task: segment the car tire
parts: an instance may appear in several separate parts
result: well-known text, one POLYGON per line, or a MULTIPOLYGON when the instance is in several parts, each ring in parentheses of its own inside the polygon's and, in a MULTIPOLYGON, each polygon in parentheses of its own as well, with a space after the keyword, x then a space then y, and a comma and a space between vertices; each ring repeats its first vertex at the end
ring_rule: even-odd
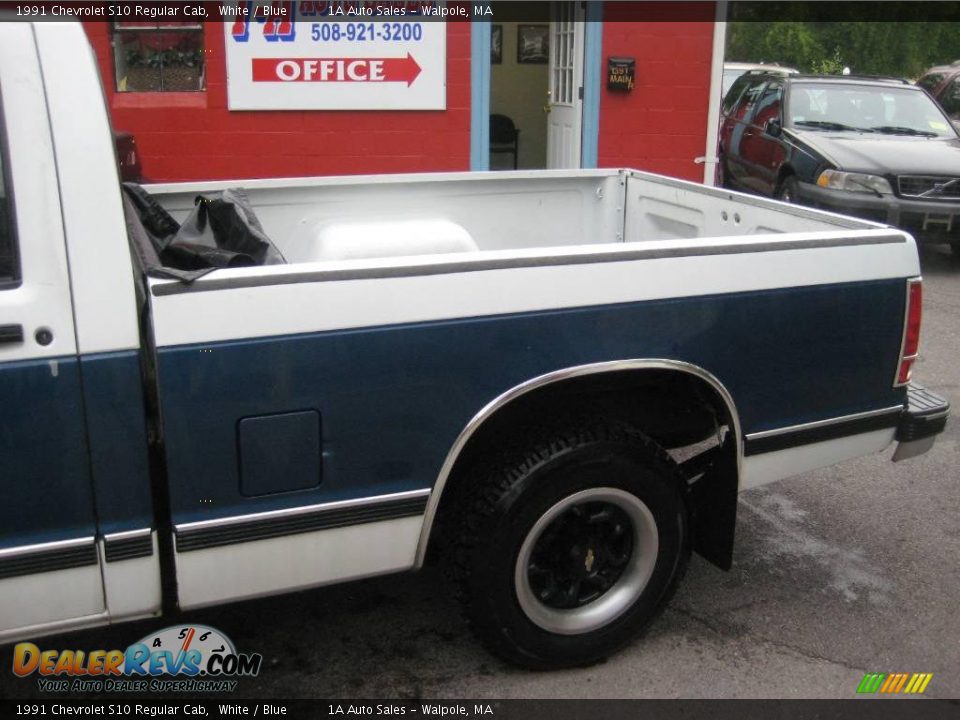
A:
POLYGON ((690 553, 688 518, 682 494, 685 485, 675 463, 654 441, 627 425, 579 421, 533 437, 518 456, 494 465, 495 469, 476 480, 462 522, 455 553, 461 598, 471 628, 490 651, 507 661, 530 669, 549 669, 586 665, 599 661, 635 638, 656 616, 670 598, 685 571, 690 553))
POLYGON ((778 200, 788 203, 798 203, 798 184, 795 176, 789 175, 783 179, 778 187, 775 195, 778 200))

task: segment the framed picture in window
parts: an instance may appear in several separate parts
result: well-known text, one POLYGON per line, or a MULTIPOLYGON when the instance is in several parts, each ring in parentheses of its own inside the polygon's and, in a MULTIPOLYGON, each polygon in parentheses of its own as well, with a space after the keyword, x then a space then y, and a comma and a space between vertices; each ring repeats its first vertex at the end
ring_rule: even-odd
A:
POLYGON ((491 29, 491 64, 502 64, 503 37, 503 29, 502 25, 494 24, 491 29))
POLYGON ((522 64, 547 64, 549 56, 549 25, 542 24, 538 25, 518 25, 517 52, 517 63, 522 64))

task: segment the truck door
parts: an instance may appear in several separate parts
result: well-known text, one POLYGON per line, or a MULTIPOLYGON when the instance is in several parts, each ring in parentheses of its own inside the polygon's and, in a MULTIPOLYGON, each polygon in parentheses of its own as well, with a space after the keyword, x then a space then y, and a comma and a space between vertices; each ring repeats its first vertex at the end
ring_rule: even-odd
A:
POLYGON ((96 529, 81 381, 55 164, 42 80, 30 24, 0 23, 0 306, 0 639, 103 621, 105 605, 101 568, 95 539, 96 529))

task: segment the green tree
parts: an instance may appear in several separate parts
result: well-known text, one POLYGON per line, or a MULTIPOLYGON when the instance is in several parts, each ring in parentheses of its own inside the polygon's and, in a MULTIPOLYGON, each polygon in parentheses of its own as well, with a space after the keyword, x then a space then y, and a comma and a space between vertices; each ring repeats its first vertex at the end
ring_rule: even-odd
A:
POLYGON ((795 67, 803 72, 838 73, 846 65, 855 73, 917 78, 930 66, 960 60, 960 22, 950 21, 908 19, 915 16, 929 18, 932 10, 905 6, 899 11, 904 21, 863 21, 846 18, 864 14, 862 6, 852 10, 844 3, 805 3, 786 14, 791 19, 772 22, 761 19, 773 13, 748 2, 749 7, 731 15, 738 18, 728 24, 727 59, 733 61, 772 62, 795 67), (829 6, 834 19, 825 21, 816 18, 813 14, 821 11, 818 6, 829 6))

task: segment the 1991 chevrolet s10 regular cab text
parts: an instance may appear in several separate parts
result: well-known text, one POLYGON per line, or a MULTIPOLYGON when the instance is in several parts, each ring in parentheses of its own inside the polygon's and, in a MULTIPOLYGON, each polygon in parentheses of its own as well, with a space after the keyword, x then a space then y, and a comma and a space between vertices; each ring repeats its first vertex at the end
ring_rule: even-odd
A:
POLYGON ((241 186, 286 263, 215 271, 190 283, 154 277, 130 242, 105 109, 94 62, 79 24, 0 24, 3 186, 0 195, 0 638, 6 641, 416 568, 434 557, 451 565, 473 627, 493 652, 527 667, 557 667, 599 660, 636 636, 670 597, 693 549, 723 568, 731 564, 738 491, 883 449, 898 440, 897 459, 927 450, 947 419, 946 402, 909 383, 919 337, 921 290, 916 246, 909 234, 880 225, 629 170, 604 170, 323 178, 155 185, 146 189, 177 220, 185 218, 196 195, 241 186))

